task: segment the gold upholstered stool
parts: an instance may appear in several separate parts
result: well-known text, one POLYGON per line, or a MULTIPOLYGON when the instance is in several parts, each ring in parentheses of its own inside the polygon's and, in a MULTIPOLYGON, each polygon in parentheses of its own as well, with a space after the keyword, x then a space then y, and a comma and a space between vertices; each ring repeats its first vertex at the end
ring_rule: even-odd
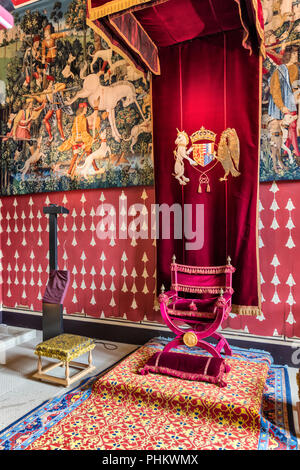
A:
POLYGON ((96 368, 92 364, 92 351, 96 345, 92 339, 86 337, 70 334, 63 334, 47 340, 37 345, 35 353, 38 357, 38 370, 32 377, 66 386, 67 386, 83 377, 96 368), (61 378, 46 374, 54 368, 65 365, 65 378, 61 378), (56 359, 59 361, 42 368, 42 356, 56 359), (89 353, 88 364, 84 364, 72 360, 88 352, 89 353), (69 367, 71 367, 82 369, 70 377, 69 367))

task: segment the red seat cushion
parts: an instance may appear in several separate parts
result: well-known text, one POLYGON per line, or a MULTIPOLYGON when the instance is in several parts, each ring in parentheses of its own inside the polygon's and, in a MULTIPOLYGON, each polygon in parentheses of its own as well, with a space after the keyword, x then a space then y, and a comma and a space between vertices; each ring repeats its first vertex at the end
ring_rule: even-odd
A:
MULTIPOLYGON (((188 319, 213 319, 216 317, 216 313, 214 310, 217 297, 212 297, 205 299, 184 299, 180 298, 173 302, 167 305, 167 310, 168 314, 172 316, 188 319)), ((226 312, 225 319, 229 312, 229 307, 226 312)))

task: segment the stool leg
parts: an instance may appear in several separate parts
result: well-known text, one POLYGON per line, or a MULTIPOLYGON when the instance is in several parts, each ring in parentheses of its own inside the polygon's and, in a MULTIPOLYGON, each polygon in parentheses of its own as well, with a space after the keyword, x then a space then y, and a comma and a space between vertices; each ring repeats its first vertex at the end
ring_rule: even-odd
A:
POLYGON ((92 365, 92 351, 91 350, 89 352, 88 361, 90 368, 92 365))
POLYGON ((42 371, 42 361, 41 356, 38 356, 38 373, 40 374, 42 371))
POLYGON ((67 361, 65 365, 65 377, 68 385, 69 383, 69 362, 67 361))

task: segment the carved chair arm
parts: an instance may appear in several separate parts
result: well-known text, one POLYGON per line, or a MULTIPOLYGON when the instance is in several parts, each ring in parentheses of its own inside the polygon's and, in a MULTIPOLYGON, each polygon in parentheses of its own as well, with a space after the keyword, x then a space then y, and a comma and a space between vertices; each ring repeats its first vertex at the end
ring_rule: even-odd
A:
POLYGON ((161 294, 159 295, 158 300, 160 303, 164 303, 167 304, 171 298, 172 299, 173 297, 177 297, 177 291, 173 290, 172 290, 165 292, 162 290, 161 294))

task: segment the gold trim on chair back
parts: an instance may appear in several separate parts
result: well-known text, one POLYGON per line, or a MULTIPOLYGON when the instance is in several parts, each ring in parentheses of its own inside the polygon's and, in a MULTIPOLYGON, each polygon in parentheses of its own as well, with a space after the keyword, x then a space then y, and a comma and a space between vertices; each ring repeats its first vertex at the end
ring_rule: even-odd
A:
POLYGON ((184 292, 198 294, 210 294, 217 295, 221 294, 221 292, 233 294, 232 283, 232 273, 236 270, 231 264, 231 260, 229 256, 226 265, 218 266, 201 266, 203 267, 185 265, 176 263, 175 255, 173 254, 171 266, 171 289, 177 292, 184 292), (211 280, 215 282, 208 283, 207 276, 211 276, 211 280), (219 284, 216 280, 218 275, 220 277, 219 284), (206 276, 205 282, 203 281, 206 276))

